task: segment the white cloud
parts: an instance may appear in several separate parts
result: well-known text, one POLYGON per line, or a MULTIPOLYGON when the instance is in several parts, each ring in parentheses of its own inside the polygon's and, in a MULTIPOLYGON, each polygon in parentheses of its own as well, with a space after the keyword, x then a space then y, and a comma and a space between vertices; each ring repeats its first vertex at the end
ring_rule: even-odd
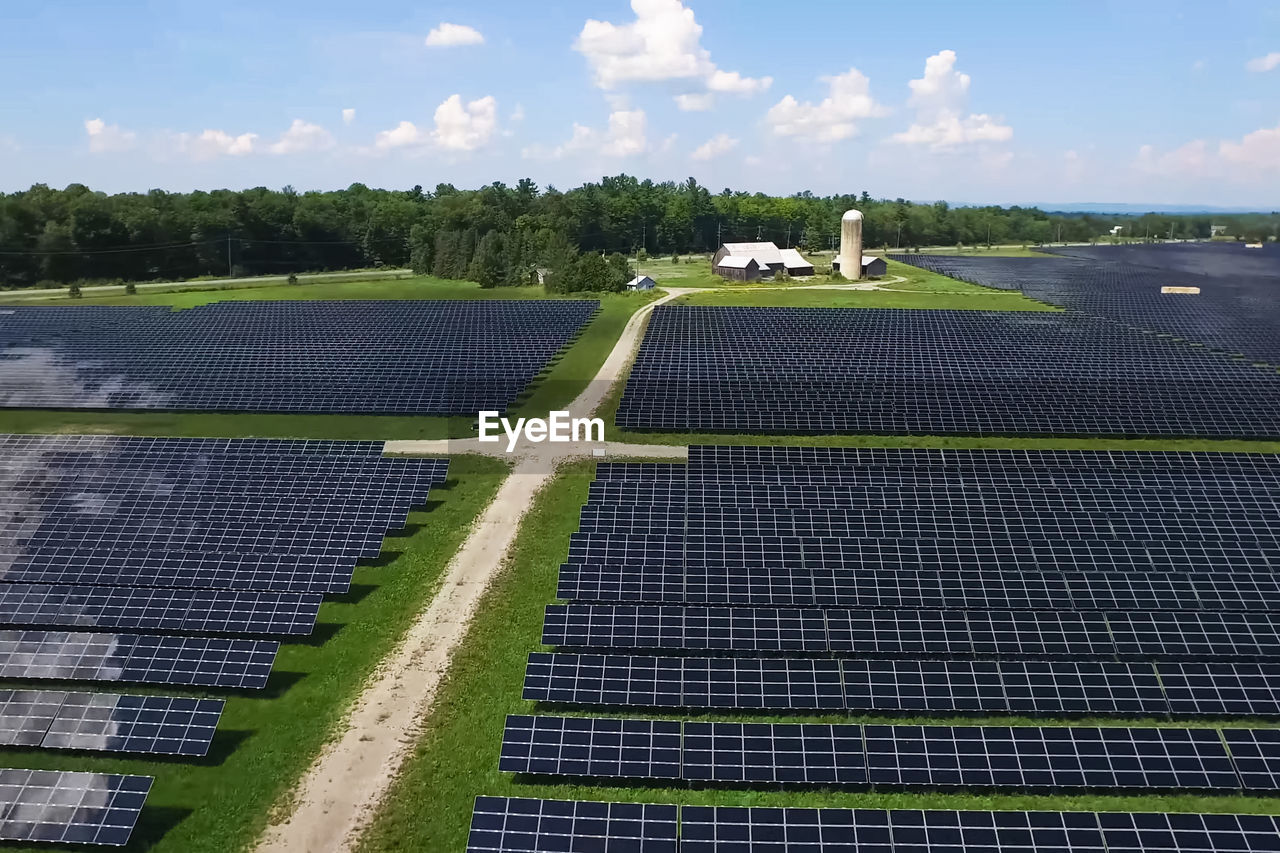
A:
POLYGON ((885 115, 886 111, 870 94, 869 79, 854 67, 844 74, 820 78, 829 85, 829 95, 818 104, 799 102, 791 95, 787 95, 767 112, 766 119, 776 135, 797 137, 820 142, 832 142, 852 137, 858 133, 857 120, 885 115))
POLYGON ((712 138, 692 152, 691 159, 705 161, 722 155, 734 149, 740 141, 725 134, 721 133, 712 138))
POLYGON ((1228 163, 1241 168, 1246 175, 1252 172, 1273 172, 1280 173, 1280 125, 1274 128, 1257 130, 1246 135, 1238 142, 1222 141, 1219 146, 1218 155, 1228 163))
POLYGON ((623 83, 680 80, 698 81, 713 91, 753 94, 769 87, 772 78, 751 78, 718 69, 700 43, 702 28, 697 22, 694 13, 679 0, 630 0, 636 19, 623 25, 588 18, 573 48, 583 54, 593 70, 597 87, 612 89, 623 83))
POLYGON ((1203 177, 1209 174, 1213 167, 1211 151, 1206 140, 1193 140, 1171 151, 1161 153, 1152 145, 1144 145, 1140 147, 1135 165, 1137 169, 1148 174, 1183 178, 1203 177))
POLYGON ((375 147, 379 149, 391 149, 405 147, 416 147, 426 145, 430 139, 430 134, 418 128, 414 123, 407 121, 401 121, 395 129, 379 132, 375 138, 375 147))
POLYGON ((469 26, 450 23, 442 23, 431 30, 425 40, 425 44, 430 47, 444 47, 478 45, 484 43, 484 36, 477 30, 469 26))
POLYGON ((463 104, 460 95, 454 94, 441 103, 434 112, 434 129, 420 128, 411 121, 401 121, 394 129, 378 132, 374 145, 376 149, 387 150, 399 148, 437 148, 443 150, 469 152, 482 147, 492 138, 497 126, 497 101, 492 95, 463 104))
POLYGON ((325 150, 333 147, 336 141, 330 132, 322 126, 299 119, 295 119, 288 130, 283 133, 279 140, 270 146, 270 152, 274 154, 290 154, 325 150))
POLYGON ((716 92, 750 95, 765 91, 771 86, 773 81, 772 77, 752 78, 744 77, 738 72, 728 72, 716 69, 707 80, 707 85, 709 90, 716 92))
MULTIPOLYGON (((650 149, 647 134, 647 117, 642 109, 627 111, 614 111, 609 115, 607 131, 602 132, 577 123, 573 125, 571 137, 566 143, 549 150, 535 145, 522 150, 522 156, 529 159, 560 159, 573 154, 588 154, 593 153, 609 157, 620 158, 647 153, 650 149)), ((674 143, 674 137, 669 137, 662 146, 665 151, 674 143)))
POLYGON ((136 134, 131 131, 123 130, 117 125, 107 125, 100 117, 84 121, 84 127, 88 136, 89 150, 96 153, 110 152, 127 150, 133 147, 136 141, 136 134))
POLYGON ((1259 73, 1271 71, 1280 67, 1280 52, 1270 52, 1264 56, 1258 57, 1250 60, 1246 65, 1248 71, 1259 73))
POLYGON ((518 104, 512 112, 508 121, 513 123, 523 121, 525 118, 525 111, 522 104, 518 104))
POLYGON ((223 156, 245 156, 253 153, 258 134, 246 133, 233 136, 221 130, 207 129, 197 136, 186 133, 173 134, 172 140, 176 150, 187 155, 196 160, 208 160, 223 156))
POLYGON ((1012 128, 999 123, 987 114, 975 114, 962 119, 956 113, 942 113, 930 124, 914 124, 906 131, 894 135, 890 138, 898 143, 928 145, 934 149, 947 149, 970 143, 981 142, 1004 142, 1012 137, 1012 128))
POLYGON ((706 111, 711 109, 714 103, 714 96, 705 92, 704 94, 683 94, 675 96, 674 99, 679 110, 689 112, 706 111))
POLYGON ((356 112, 354 108, 347 108, 342 110, 342 118, 344 125, 351 125, 354 121, 356 112))
POLYGON ((916 111, 916 120, 907 130, 890 136, 892 142, 910 145, 926 145, 934 150, 946 150, 973 143, 1003 142, 1012 138, 1013 129, 987 114, 964 115, 972 78, 955 69, 956 55, 954 51, 944 50, 926 59, 924 77, 908 81, 912 94, 908 102, 916 111))
POLYGON ((486 144, 492 136, 496 127, 497 101, 492 95, 469 102, 464 106, 459 95, 454 94, 437 107, 434 115, 435 129, 431 135, 436 145, 443 149, 459 151, 472 151, 486 144))

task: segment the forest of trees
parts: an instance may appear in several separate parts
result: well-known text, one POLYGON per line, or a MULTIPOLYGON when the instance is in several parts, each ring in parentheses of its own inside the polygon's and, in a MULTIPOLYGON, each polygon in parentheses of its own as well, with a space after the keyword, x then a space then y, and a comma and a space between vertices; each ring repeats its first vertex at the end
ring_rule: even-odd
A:
POLYGON ((1072 242, 1108 239, 1115 224, 1130 238, 1208 238, 1211 224, 1226 225, 1228 236, 1261 240, 1280 230, 1280 215, 1055 215, 1033 208, 963 207, 871 198, 868 194, 819 197, 807 192, 782 198, 729 190, 714 194, 691 178, 684 182, 653 182, 621 174, 566 191, 540 188, 529 179, 464 191, 443 183, 430 193, 419 186, 406 191, 371 189, 359 183, 339 191, 298 193, 292 188, 105 195, 75 183, 60 191, 38 183, 27 191, 0 195, 0 286, 25 287, 83 281, 144 281, 402 266, 444 277, 474 280, 485 286, 533 283, 536 269, 550 270, 548 288, 566 291, 620 289, 629 273, 624 256, 711 252, 723 241, 760 239, 810 250, 829 249, 838 238, 840 214, 853 206, 865 212, 865 242, 869 248, 932 245, 1072 242))

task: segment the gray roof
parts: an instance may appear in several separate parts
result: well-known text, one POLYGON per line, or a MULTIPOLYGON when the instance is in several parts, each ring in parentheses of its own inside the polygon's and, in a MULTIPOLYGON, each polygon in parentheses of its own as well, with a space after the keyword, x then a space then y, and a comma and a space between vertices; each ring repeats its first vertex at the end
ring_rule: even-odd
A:
POLYGON ((811 262, 806 259, 795 249, 783 249, 779 252, 784 265, 787 269, 798 268, 808 268, 813 266, 811 262))
POLYGON ((748 256, 755 257, 761 265, 778 264, 784 263, 781 252, 774 242, 752 242, 748 243, 726 243, 722 245, 731 256, 748 256))
POLYGON ((754 257, 747 255, 736 255, 730 254, 722 258, 717 266, 732 268, 747 268, 753 261, 759 266, 760 262, 754 257))

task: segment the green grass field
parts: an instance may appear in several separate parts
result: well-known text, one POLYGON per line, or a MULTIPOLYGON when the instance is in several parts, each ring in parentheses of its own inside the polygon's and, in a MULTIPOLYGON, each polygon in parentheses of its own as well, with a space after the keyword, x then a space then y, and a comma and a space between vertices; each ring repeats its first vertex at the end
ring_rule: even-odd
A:
POLYGON ((249 847, 265 827, 272 807, 283 801, 324 744, 373 669, 434 594, 443 571, 482 508, 488 504, 509 469, 503 461, 474 456, 454 456, 446 485, 434 489, 427 509, 411 513, 405 533, 388 538, 380 559, 357 568, 350 593, 325 600, 313 637, 283 643, 266 690, 258 691, 221 691, 204 694, 166 688, 138 691, 177 695, 229 696, 208 760, 124 758, 40 750, 7 750, 8 766, 154 775, 157 779, 129 848, 180 853, 219 853, 249 847))
MULTIPOLYGON (((588 785, 573 781, 524 780, 496 769, 506 714, 538 713, 538 705, 520 698, 527 654, 541 650, 540 636, 544 605, 555 600, 558 567, 567 556, 569 535, 577 529, 577 514, 594 474, 594 463, 581 462, 565 467, 536 500, 521 529, 512 559, 487 593, 426 723, 426 732, 362 844, 363 853, 408 850, 461 850, 465 845, 473 800, 478 795, 693 804, 815 807, 1106 810, 1280 813, 1280 798, 1166 793, 1135 795, 1035 795, 987 791, 923 793, 853 791, 824 788, 782 790, 776 789, 693 788, 674 785, 588 785)), ((765 722, 921 722, 925 719, 851 715, 657 714, 624 709, 611 715, 632 718, 750 720, 765 722)), ((933 719, 929 722, 954 723, 1100 725, 1171 725, 1168 720, 970 718, 933 719)), ((1234 725, 1259 724, 1255 721, 1232 721, 1234 725)), ((545 713, 565 714, 560 708, 545 713)))

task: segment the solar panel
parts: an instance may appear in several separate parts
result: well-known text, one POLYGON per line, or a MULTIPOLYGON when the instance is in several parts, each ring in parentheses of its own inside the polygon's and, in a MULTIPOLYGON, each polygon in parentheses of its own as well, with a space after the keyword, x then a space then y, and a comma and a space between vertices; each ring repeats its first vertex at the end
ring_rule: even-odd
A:
POLYGON ((1101 613, 1065 610, 1019 611, 900 609, 799 609, 587 604, 549 605, 544 623, 543 644, 588 649, 779 652, 895 656, 1107 658, 1111 657, 1252 659, 1280 657, 1280 617, 1270 613, 1128 612, 1101 613))
POLYGON ((83 693, 68 693, 39 745, 46 748, 175 755, 201 757, 208 753, 224 704, 223 700, 83 693))
POLYGON ((863 785, 867 783, 867 771, 861 727, 852 725, 736 723, 685 722, 682 774, 685 781, 727 783, 863 785))
POLYGON ((0 583, 0 624, 27 626, 71 627, 126 630, 146 629, 196 632, 307 635, 313 630, 322 597, 316 594, 306 594, 88 586, 66 586, 0 583))
POLYGON ((605 853, 677 853, 677 807, 673 805, 564 801, 480 796, 476 798, 466 853, 549 853, 553 851, 598 851, 605 853))
POLYGON ((62 771, 0 769, 0 801, 5 807, 0 817, 0 839, 11 841, 76 843, 121 846, 128 842, 153 781, 151 777, 62 771))
POLYGON ((707 806, 685 806, 680 809, 680 850, 684 853, 790 853, 799 850, 816 853, 1112 853, 1251 853, 1280 850, 1280 833, 1273 817, 1262 815, 1157 813, 899 810, 873 810, 707 806))
POLYGON ((1261 437, 1275 434, 1279 376, 1182 342, 1140 333, 1110 321, 1078 313, 874 309, 660 306, 654 309, 619 407, 617 421, 622 428, 679 432, 1070 435, 1261 437))
POLYGON ((9 746, 39 747, 68 694, 60 691, 22 690, 0 690, 0 745, 9 746))
POLYGON ((869 782, 902 786, 976 786, 989 787, 1238 789, 1242 785, 1216 729, 1046 727, 912 726, 870 726, 863 726, 869 782))
POLYGON ((1224 352, 1245 354, 1256 360, 1280 364, 1280 349, 1276 344, 1280 318, 1270 300, 1277 276, 1275 252, 1252 252, 1236 244, 1195 243, 1191 245, 1062 247, 1041 250, 1059 256, 1033 259, 987 258, 907 254, 891 256, 896 260, 987 287, 1020 291, 1035 299, 1086 314, 1108 318, 1137 330, 1162 332, 1224 352), (1196 286, 1200 292, 1192 299, 1162 295, 1163 286, 1196 286))
POLYGON ((508 715, 504 732, 499 765, 499 770, 519 773, 598 777, 665 779, 679 780, 681 760, 681 723, 674 721, 628 720, 508 715))
POLYGON ((1250 790, 1269 791, 1280 789, 1280 730, 1274 729, 1223 729, 1222 736, 1245 788, 1250 790))
POLYGON ((203 756, 207 753, 224 705, 222 700, 35 690, 1 690, 0 695, 0 745, 84 750, 203 756))
POLYGON ((231 688, 262 688, 266 684, 279 644, 271 641, 151 635, 31 631, 0 631, 0 677, 24 679, 51 679, 63 681, 112 681, 231 688))
POLYGON ((649 657, 532 653, 529 658, 523 693, 525 700, 594 705, 709 708, 840 709, 845 706, 838 662, 833 660, 744 658, 649 657))
POLYGON ((1168 698, 1171 713, 1178 715, 1222 716, 1280 716, 1280 664, 1244 663, 1161 662, 1158 666, 1161 684, 1168 698))
POLYGON ((308 301, 216 302, 177 312, 147 307, 98 307, 94 312, 59 306, 17 307, 0 317, 0 350, 7 367, 0 381, 0 406, 28 408, 203 410, 443 415, 507 409, 600 309, 597 300, 308 301))

